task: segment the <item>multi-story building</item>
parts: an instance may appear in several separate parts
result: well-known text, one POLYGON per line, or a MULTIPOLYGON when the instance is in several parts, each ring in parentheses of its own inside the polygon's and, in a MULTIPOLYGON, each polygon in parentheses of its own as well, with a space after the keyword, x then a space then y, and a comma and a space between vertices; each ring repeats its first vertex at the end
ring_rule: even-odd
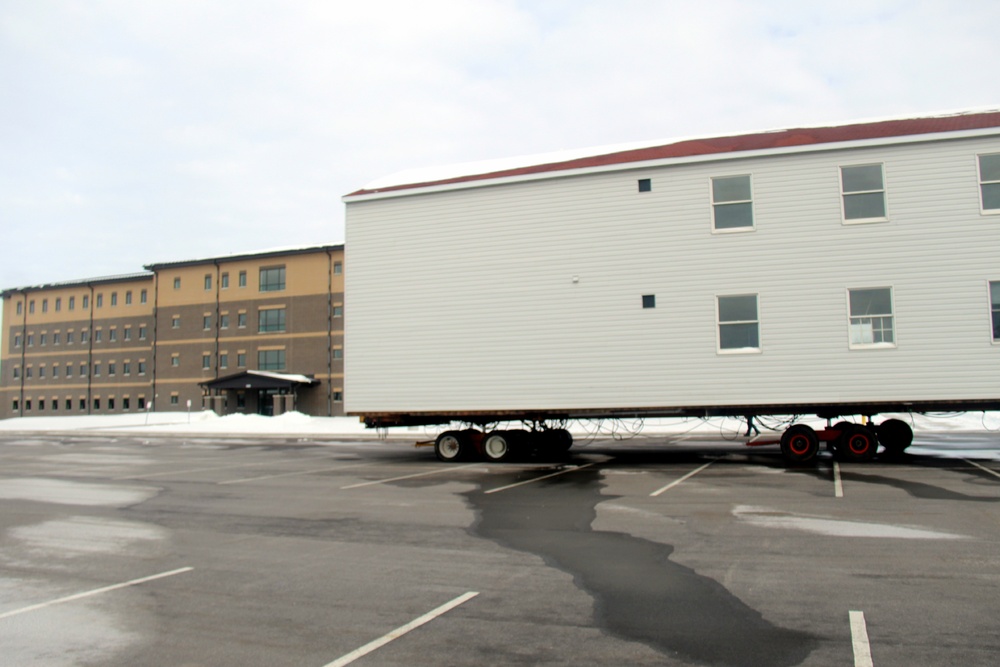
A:
POLYGON ((313 415, 343 415, 343 245, 325 245, 147 265, 147 273, 3 290, 5 339, 0 359, 0 417, 76 414, 107 414, 151 409, 165 411, 210 408, 222 413, 237 412, 272 414, 294 409, 313 415))
POLYGON ((152 349, 154 276, 151 272, 6 290, 1 293, 4 305, 3 320, 6 329, 0 365, 0 416, 13 416, 104 413, 143 410, 152 397, 152 349))

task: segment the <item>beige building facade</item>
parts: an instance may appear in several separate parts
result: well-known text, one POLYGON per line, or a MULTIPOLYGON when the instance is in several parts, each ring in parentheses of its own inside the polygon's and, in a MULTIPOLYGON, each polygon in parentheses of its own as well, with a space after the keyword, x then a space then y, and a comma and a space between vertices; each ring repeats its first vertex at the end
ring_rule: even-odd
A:
POLYGON ((276 414, 293 409, 312 415, 343 415, 344 245, 328 245, 146 265, 147 273, 3 290, 4 344, 0 355, 0 419, 9 417, 212 409, 220 413, 276 414))

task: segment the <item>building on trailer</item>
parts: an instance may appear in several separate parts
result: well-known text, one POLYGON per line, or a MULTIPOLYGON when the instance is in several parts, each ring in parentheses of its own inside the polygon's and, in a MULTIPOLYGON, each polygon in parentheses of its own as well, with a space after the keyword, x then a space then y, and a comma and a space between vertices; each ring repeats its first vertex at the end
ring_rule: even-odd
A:
POLYGON ((0 365, 0 417, 106 414, 146 410, 174 411, 208 408, 223 414, 231 412, 274 414, 294 409, 311 415, 343 415, 344 246, 340 244, 291 248, 147 265, 148 273, 11 289, 2 291, 5 334, 0 365))
POLYGON ((694 415, 818 414, 828 417, 902 410, 998 409, 1000 398, 1000 110, 664 142, 626 149, 611 149, 399 174, 347 195, 347 249, 352 317, 346 328, 349 414, 363 415, 371 426, 459 421, 485 425, 506 419, 694 415))

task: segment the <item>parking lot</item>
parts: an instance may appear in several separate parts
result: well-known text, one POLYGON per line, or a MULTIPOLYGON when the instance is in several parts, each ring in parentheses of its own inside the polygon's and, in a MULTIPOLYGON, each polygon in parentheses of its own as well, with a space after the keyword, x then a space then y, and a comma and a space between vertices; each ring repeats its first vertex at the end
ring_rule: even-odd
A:
POLYGON ((1000 463, 973 453, 1000 449, 996 433, 919 436, 910 456, 895 462, 837 464, 824 453, 816 468, 786 470, 776 450, 757 451, 706 436, 672 443, 668 436, 585 443, 561 461, 444 464, 410 442, 90 435, 2 435, 0 444, 0 665, 340 666, 441 665, 995 665, 1000 644, 1000 463))

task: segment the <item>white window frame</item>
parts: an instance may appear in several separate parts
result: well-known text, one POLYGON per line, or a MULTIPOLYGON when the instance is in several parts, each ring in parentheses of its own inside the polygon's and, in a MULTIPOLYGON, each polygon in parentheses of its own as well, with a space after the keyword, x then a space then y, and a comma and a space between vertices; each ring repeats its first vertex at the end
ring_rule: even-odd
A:
MULTIPOLYGON (((994 306, 992 298, 992 286, 996 285, 998 292, 998 296, 1000 296, 1000 280, 987 280, 987 287, 988 323, 992 345, 1000 345, 1000 338, 996 334, 1000 334, 1000 330, 994 332, 993 321, 994 306)), ((997 305, 997 312, 1000 312, 1000 302, 997 305)))
POLYGON ((708 185, 709 191, 709 200, 711 204, 711 228, 713 234, 724 234, 752 232, 756 230, 756 213, 754 201, 754 182, 753 175, 748 173, 737 173, 735 174, 723 174, 710 177, 708 185), (738 178, 739 177, 745 177, 749 180, 750 194, 750 199, 746 200, 737 200, 722 202, 716 202, 714 196, 714 182, 718 179, 738 178), (751 217, 751 225, 743 227, 717 228, 716 223, 716 207, 720 206, 750 203, 751 217))
POLYGON ((980 211, 982 215, 1000 215, 1000 208, 990 209, 986 209, 985 206, 983 187, 986 184, 994 184, 1000 186, 1000 180, 996 180, 984 181, 982 175, 982 166, 981 157, 996 157, 1000 158, 1000 153, 983 153, 977 154, 976 161, 977 175, 979 184, 980 204, 980 211))
POLYGON ((843 225, 866 224, 880 222, 885 222, 889 220, 889 210, 887 192, 885 167, 884 162, 866 162, 862 163, 839 165, 838 172, 842 221, 843 225), (885 215, 876 217, 847 219, 845 202, 847 196, 868 194, 881 193, 885 215), (844 169, 879 166, 881 174, 882 188, 878 190, 871 190, 844 192, 844 169))
POLYGON ((760 297, 759 292, 740 292, 736 293, 715 294, 715 300, 716 324, 715 328, 716 334, 716 345, 717 353, 722 355, 741 354, 761 354, 763 345, 761 326, 760 297), (756 324, 758 343, 757 347, 732 348, 721 348, 721 325, 752 324, 756 324), (739 297, 750 297, 754 297, 756 306, 756 320, 738 320, 722 322, 720 315, 720 298, 739 297))
POLYGON ((877 285, 875 286, 860 286, 852 288, 848 288, 845 292, 847 315, 847 328, 849 349, 893 349, 897 347, 898 335, 894 287, 890 285, 877 285), (893 337, 892 342, 854 343, 852 336, 853 319, 861 319, 877 317, 881 318, 887 315, 864 315, 852 316, 850 298, 852 291, 873 290, 880 290, 882 289, 889 290, 890 308, 889 318, 891 318, 893 337))

